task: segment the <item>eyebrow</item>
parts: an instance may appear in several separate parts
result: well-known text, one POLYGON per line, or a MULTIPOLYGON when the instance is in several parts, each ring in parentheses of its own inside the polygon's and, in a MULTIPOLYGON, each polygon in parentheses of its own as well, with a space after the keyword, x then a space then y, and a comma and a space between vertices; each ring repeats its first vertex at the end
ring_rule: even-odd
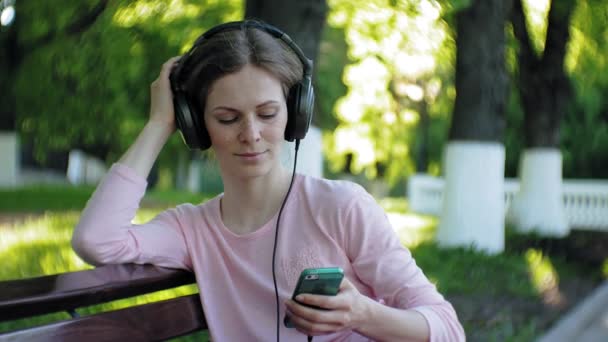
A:
MULTIPOLYGON (((220 110, 224 110, 234 112, 240 112, 236 109, 231 107, 225 106, 218 106, 214 108, 213 109, 212 111, 220 110)), ((271 104, 279 104, 279 102, 274 100, 269 100, 257 105, 256 108, 260 108, 271 104)))

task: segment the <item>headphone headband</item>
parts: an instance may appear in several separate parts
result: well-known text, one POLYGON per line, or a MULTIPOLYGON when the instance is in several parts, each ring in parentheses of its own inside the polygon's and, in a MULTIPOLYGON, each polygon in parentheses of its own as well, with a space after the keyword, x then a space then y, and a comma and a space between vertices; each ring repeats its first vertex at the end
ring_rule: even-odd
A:
MULTIPOLYGON (((313 61, 307 58, 301 49, 288 35, 277 28, 269 24, 253 20, 245 20, 243 21, 235 21, 222 24, 213 27, 204 33, 195 41, 190 49, 183 58, 189 57, 196 49, 200 45, 206 40, 218 33, 228 30, 251 28, 255 28, 266 32, 285 43, 296 55, 303 65, 303 78, 312 77, 313 61)), ((178 66, 177 74, 180 74, 182 65, 181 62, 178 66)))

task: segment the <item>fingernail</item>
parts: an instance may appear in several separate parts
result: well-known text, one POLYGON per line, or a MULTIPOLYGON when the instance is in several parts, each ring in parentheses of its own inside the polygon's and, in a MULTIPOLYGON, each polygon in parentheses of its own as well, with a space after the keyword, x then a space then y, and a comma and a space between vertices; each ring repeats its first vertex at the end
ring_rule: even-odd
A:
POLYGON ((303 301, 305 299, 304 295, 297 295, 295 299, 299 301, 303 301))

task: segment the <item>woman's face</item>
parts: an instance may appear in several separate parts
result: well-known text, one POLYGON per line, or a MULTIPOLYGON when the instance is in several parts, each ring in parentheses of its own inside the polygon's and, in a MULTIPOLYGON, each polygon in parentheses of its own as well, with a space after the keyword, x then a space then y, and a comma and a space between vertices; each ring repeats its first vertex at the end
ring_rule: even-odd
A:
POLYGON ((223 174, 244 178, 259 177, 267 174, 272 170, 280 165, 279 159, 287 121, 287 109, 280 81, 265 70, 251 65, 246 65, 240 71, 224 76, 213 83, 208 94, 205 105, 204 120, 221 169, 223 174))

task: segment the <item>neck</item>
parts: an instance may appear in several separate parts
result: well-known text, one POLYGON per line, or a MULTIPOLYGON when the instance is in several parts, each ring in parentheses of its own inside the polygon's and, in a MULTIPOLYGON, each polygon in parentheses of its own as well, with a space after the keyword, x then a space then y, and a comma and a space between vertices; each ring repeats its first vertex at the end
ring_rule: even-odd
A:
POLYGON ((255 231, 269 221, 279 210, 287 193, 291 179, 291 173, 282 167, 279 167, 263 177, 258 177, 243 179, 237 179, 229 178, 224 180, 224 195, 221 201, 221 215, 225 226, 233 232, 237 234, 245 234, 255 231))

